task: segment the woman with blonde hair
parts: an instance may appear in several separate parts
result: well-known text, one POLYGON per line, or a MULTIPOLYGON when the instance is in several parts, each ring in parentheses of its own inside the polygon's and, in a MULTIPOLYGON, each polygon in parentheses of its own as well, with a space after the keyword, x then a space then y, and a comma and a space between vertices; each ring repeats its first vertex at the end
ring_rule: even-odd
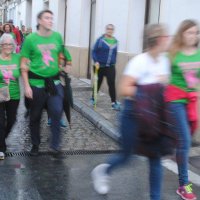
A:
POLYGON ((200 50, 198 49, 199 37, 199 28, 197 22, 190 20, 184 20, 181 24, 176 34, 175 35, 169 50, 169 54, 171 61, 171 76, 170 83, 166 90, 165 95, 166 100, 169 104, 175 123, 175 130, 178 136, 176 151, 176 157, 178 168, 179 186, 176 192, 182 199, 187 200, 196 200, 197 198, 192 189, 191 184, 189 184, 188 175, 189 150, 191 145, 191 136, 195 131, 197 127, 197 122, 198 118, 197 111, 197 87, 200 82, 200 50))

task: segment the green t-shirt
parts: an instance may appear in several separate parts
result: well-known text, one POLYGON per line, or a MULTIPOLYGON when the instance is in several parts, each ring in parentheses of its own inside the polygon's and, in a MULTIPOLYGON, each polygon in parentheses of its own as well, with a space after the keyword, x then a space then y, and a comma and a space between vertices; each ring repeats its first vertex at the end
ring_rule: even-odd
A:
MULTIPOLYGON (((29 59, 30 61, 29 70, 34 73, 45 78, 55 76, 59 71, 59 54, 64 51, 64 54, 68 61, 71 61, 71 57, 69 53, 66 48, 63 48, 63 43, 64 45, 61 35, 57 32, 51 32, 53 33, 49 36, 45 37, 41 36, 37 33, 33 33, 27 36, 23 44, 21 52, 21 56, 29 59)), ((42 87, 44 87, 44 80, 36 79, 29 79, 29 82, 31 86, 42 87)))
MULTIPOLYGON (((172 71, 170 83, 188 92, 193 91, 197 91, 198 87, 199 89, 200 77, 200 50, 199 50, 194 54, 190 55, 186 55, 181 52, 177 53, 177 54, 173 60, 172 63, 172 71)), ((178 102, 182 102, 185 103, 188 101, 185 99, 180 99, 182 100, 178 100, 178 102)))
POLYGON ((112 38, 104 37, 104 40, 110 45, 114 45, 118 42, 117 41, 113 36, 112 38))
POLYGON ((19 81, 18 79, 20 75, 20 55, 18 54, 12 54, 11 56, 11 60, 4 60, 0 59, 0 88, 4 87, 5 86, 9 85, 9 90, 11 99, 17 100, 20 99, 20 90, 19 81))

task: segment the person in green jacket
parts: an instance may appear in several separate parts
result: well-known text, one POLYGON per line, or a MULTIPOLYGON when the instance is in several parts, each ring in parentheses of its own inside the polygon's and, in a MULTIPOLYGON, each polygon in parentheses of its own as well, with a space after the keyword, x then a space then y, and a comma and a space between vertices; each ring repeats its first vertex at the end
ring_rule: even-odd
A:
POLYGON ((1 52, 0 55, 0 88, 1 92, 0 105, 0 159, 4 159, 6 150, 6 144, 5 140, 9 134, 16 120, 17 111, 19 103, 20 97, 19 77, 20 75, 20 56, 12 52, 15 50, 15 42, 13 38, 10 34, 4 33, 0 39, 1 52), (4 97, 3 93, 8 94, 7 97, 9 98, 4 98, 4 97))

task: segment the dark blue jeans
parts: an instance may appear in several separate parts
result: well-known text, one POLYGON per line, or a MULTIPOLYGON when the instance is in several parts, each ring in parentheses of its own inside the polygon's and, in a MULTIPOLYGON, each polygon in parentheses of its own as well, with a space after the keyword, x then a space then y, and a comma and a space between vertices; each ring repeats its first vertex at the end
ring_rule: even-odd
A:
POLYGON ((176 158, 178 167, 179 179, 179 185, 182 186, 188 184, 188 169, 189 155, 189 151, 191 144, 191 135, 188 118, 187 116, 186 105, 187 104, 175 102, 171 102, 170 104, 169 102, 169 109, 171 110, 173 119, 174 119, 175 125, 174 129, 178 137, 176 152, 176 158))
MULTIPOLYGON (((133 110, 134 102, 131 100, 125 100, 124 103, 124 107, 122 111, 121 110, 120 121, 120 128, 122 153, 115 155, 108 159, 110 160, 106 163, 110 165, 107 170, 107 173, 110 174, 113 170, 119 166, 124 165, 129 159, 134 151, 135 146, 136 146, 138 130, 137 132, 137 125, 136 120, 134 114, 134 108, 133 110)), ((149 169, 150 167, 149 174, 150 194, 151 200, 160 200, 161 198, 162 173, 161 159, 159 158, 149 158, 149 169)))
POLYGON ((40 122, 42 114, 43 109, 47 104, 47 109, 50 117, 52 121, 51 130, 52 135, 51 138, 51 142, 50 147, 57 150, 60 148, 60 142, 61 138, 60 129, 60 120, 62 115, 63 109, 63 99, 64 93, 61 84, 60 84, 56 86, 57 91, 57 95, 53 96, 51 96, 46 92, 44 88, 42 88, 32 87, 33 94, 33 98, 30 102, 30 127, 32 144, 38 146, 39 146, 40 142, 40 122))

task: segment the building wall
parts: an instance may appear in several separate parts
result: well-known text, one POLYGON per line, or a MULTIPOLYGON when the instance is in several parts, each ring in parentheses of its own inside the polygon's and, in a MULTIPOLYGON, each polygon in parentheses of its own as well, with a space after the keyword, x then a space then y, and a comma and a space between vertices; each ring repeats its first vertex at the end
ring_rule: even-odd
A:
POLYGON ((39 11, 40 13, 41 9, 42 11, 44 7, 44 1, 42 0, 32 0, 32 19, 31 23, 33 31, 34 31, 36 30, 37 20, 36 18, 39 11))
POLYGON ((188 2, 188 0, 175 0, 177 1, 171 0, 162 0, 161 3, 160 13, 160 17, 159 21, 162 23, 166 23, 168 26, 170 34, 172 34, 173 35, 177 29, 181 21, 182 21, 185 19, 194 19, 198 21, 200 20, 200 14, 199 10, 200 6, 200 1, 198 0, 192 0, 188 2))
MULTIPOLYGON (((94 27, 94 35, 91 35, 92 41, 92 46, 94 45, 94 41, 105 32, 105 26, 110 23, 114 24, 116 28, 115 35, 119 42, 119 50, 117 66, 117 81, 124 67, 129 59, 134 55, 142 51, 142 40, 141 35, 144 24, 145 8, 145 0, 118 0, 116 3, 116 0, 96 0, 96 7, 93 11, 96 13, 92 15, 95 16, 94 27)), ((68 0, 67 11, 67 18, 66 43, 72 55, 73 59, 73 68, 72 72, 75 76, 80 77, 86 77, 87 73, 88 63, 89 45, 90 37, 89 39, 90 23, 90 0, 68 0)))
POLYGON ((32 12, 32 1, 35 1, 33 0, 28 0, 30 1, 26 1, 26 13, 25 24, 24 24, 27 28, 32 27, 32 15, 33 17, 32 12))
POLYGON ((26 6, 27 2, 26 1, 22 1, 22 3, 16 6, 15 17, 15 25, 19 26, 20 27, 26 23, 26 6))
POLYGON ((73 62, 72 72, 75 76, 80 77, 86 77, 87 73, 88 61, 88 53, 90 25, 90 0, 68 0, 67 9, 66 31, 66 36, 65 34, 66 41, 65 45, 66 44, 69 49, 71 54, 72 54, 73 62))
POLYGON ((65 12, 66 0, 49 0, 49 8, 54 14, 54 30, 55 30, 61 33, 61 34, 64 38, 64 32, 65 32, 64 30, 65 26, 64 21, 65 23, 65 12))

